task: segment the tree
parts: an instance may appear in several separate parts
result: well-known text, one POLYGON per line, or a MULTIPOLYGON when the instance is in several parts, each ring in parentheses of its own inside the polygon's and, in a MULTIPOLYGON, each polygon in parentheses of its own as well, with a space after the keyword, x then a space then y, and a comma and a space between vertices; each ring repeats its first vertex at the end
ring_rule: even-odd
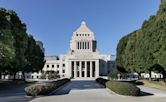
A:
POLYGON ((25 65, 22 69, 23 70, 21 70, 23 74, 23 78, 25 78, 25 72, 36 72, 41 71, 45 63, 44 57, 44 53, 41 48, 37 44, 34 38, 32 37, 34 36, 29 35, 28 37, 27 44, 28 42, 27 47, 25 54, 25 56, 26 60, 25 65))
POLYGON ((14 48, 15 39, 13 37, 12 32, 10 28, 10 23, 8 19, 7 20, 8 14, 8 12, 6 15, 6 10, 4 9, 0 9, 0 77, 1 79, 1 74, 5 74, 8 73, 8 67, 9 69, 12 65, 12 61, 14 60, 15 56, 15 46, 14 48))
POLYGON ((114 79, 118 79, 118 75, 119 73, 117 69, 114 69, 113 71, 109 73, 108 78, 112 80, 114 79))
POLYGON ((26 32, 26 25, 24 24, 13 10, 7 10, 3 8, 1 8, 0 11, 0 74, 3 73, 7 73, 13 75, 15 80, 15 76, 17 72, 22 71, 23 73, 26 72, 32 72, 36 71, 36 72, 42 69, 44 65, 45 61, 44 60, 44 53, 40 47, 36 44, 36 40, 26 32))
POLYGON ((141 28, 123 37, 119 42, 117 48, 117 56, 116 60, 117 68, 121 70, 119 71, 136 72, 140 73, 142 72, 146 72, 150 73, 151 71, 152 66, 160 65, 165 70, 162 70, 162 73, 165 73, 166 69, 166 44, 166 19, 166 2, 165 0, 161 0, 161 4, 159 10, 156 15, 150 17, 149 20, 145 20, 141 28))

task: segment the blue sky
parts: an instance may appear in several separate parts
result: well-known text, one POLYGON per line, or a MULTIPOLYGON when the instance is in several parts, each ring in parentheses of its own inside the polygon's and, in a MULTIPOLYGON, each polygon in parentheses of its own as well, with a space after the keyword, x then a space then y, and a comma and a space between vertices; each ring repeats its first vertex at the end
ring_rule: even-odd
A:
POLYGON ((81 21, 85 21, 89 28, 93 31, 98 42, 98 48, 101 53, 108 54, 113 55, 111 54, 116 54, 116 47, 120 38, 129 33, 141 27, 144 20, 149 18, 149 16, 156 14, 160 4, 160 0, 0 0, 0 7, 4 7, 16 11, 21 20, 27 25, 27 32, 33 35, 36 39, 41 41, 44 43, 45 51, 45 55, 57 55, 64 54, 68 51, 69 47, 69 43, 73 33, 80 25, 81 21))

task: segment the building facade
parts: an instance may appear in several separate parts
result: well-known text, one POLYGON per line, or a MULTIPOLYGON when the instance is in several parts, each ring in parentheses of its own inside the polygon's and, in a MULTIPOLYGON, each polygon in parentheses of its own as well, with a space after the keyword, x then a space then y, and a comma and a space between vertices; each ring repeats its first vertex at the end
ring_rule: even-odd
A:
POLYGON ((44 66, 43 71, 51 71, 53 70, 58 72, 61 77, 72 78, 96 78, 100 76, 108 75, 113 68, 114 66, 110 64, 115 64, 110 62, 112 62, 109 55, 100 54, 97 48, 97 42, 95 38, 94 34, 87 26, 85 22, 82 22, 80 26, 73 34, 72 38, 70 42, 70 48, 67 54, 63 54, 58 57, 53 56, 49 56, 45 57, 46 61, 45 65, 44 66))

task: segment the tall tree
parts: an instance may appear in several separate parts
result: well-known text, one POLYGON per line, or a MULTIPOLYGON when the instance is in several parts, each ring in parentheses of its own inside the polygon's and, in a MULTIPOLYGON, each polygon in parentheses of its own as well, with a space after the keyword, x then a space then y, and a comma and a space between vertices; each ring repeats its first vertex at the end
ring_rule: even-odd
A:
POLYGON ((6 69, 8 69, 13 65, 11 64, 15 57, 15 48, 14 46, 15 40, 12 34, 12 32, 10 28, 10 19, 8 18, 10 14, 4 9, 0 9, 0 77, 1 79, 1 74, 5 74, 9 71, 6 69))
POLYGON ((166 0, 161 0, 161 4, 159 10, 155 16, 151 16, 147 21, 146 19, 142 25, 141 29, 139 29, 129 34, 121 39, 117 47, 117 60, 116 58, 117 63, 116 63, 118 68, 119 66, 120 68, 129 72, 137 72, 139 73, 144 72, 148 72, 155 71, 161 68, 164 68, 163 73, 166 71, 166 44, 166 20, 166 0), (162 67, 153 68, 151 68, 157 65, 162 67))
POLYGON ((36 43, 35 39, 31 36, 27 34, 26 29, 26 25, 23 23, 22 22, 17 15, 13 10, 8 10, 1 8, 0 11, 0 74, 5 72, 6 73, 13 74, 15 80, 15 76, 17 72, 22 71, 23 73, 26 72, 32 72, 41 70, 44 64, 44 52, 42 52, 42 50, 36 43))

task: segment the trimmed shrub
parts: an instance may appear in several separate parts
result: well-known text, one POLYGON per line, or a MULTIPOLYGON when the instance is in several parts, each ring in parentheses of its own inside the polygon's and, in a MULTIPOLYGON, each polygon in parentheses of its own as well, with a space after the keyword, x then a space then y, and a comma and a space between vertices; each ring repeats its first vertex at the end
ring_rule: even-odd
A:
POLYGON ((45 71, 47 72, 42 72, 42 74, 40 78, 43 79, 48 79, 46 78, 51 79, 56 79, 60 78, 60 75, 55 71, 45 71))
POLYGON ((101 78, 97 78, 96 81, 97 82, 103 85, 103 86, 107 86, 104 84, 109 80, 101 78))
POLYGON ((139 96, 140 92, 140 89, 133 84, 132 84, 125 82, 113 81, 110 81, 106 82, 106 87, 110 89, 116 93, 121 95, 132 96, 139 96))
POLYGON ((59 80, 54 82, 48 83, 34 84, 25 88, 25 90, 26 94, 30 96, 45 95, 53 91, 66 83, 70 81, 70 79, 61 79, 63 80, 59 80))

